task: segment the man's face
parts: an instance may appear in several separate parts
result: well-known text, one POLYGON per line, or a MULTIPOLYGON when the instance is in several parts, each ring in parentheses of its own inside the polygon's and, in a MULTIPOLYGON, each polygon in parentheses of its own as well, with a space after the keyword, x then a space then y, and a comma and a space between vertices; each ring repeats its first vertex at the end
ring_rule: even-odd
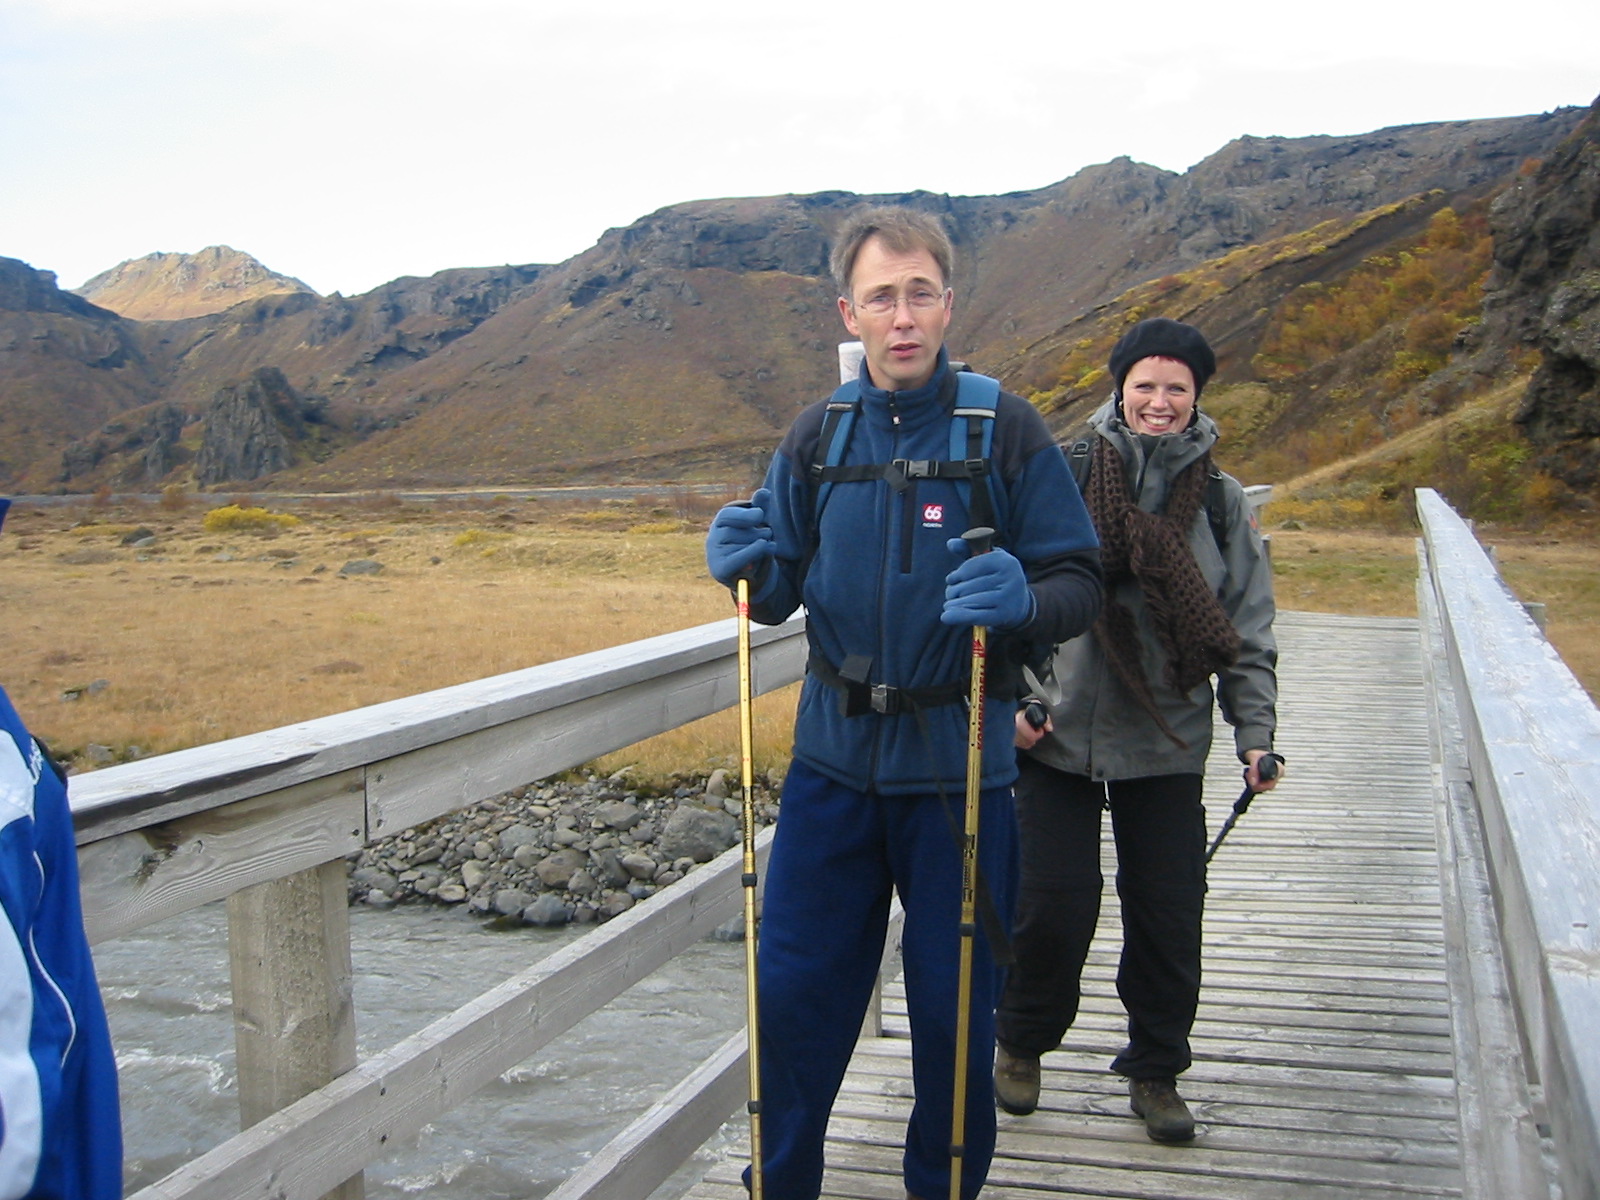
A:
POLYGON ((863 243, 855 260, 850 286, 851 295, 838 300, 846 330, 863 342, 869 375, 874 386, 891 391, 915 389, 927 383, 932 376, 952 311, 952 296, 931 253, 921 249, 904 255, 887 250, 878 236, 870 237, 863 243))
POLYGON ((1134 364, 1125 377, 1122 389, 1123 419, 1135 433, 1162 434, 1181 431, 1189 425, 1195 404, 1195 392, 1192 372, 1186 364, 1178 360, 1164 357, 1147 357, 1134 364))

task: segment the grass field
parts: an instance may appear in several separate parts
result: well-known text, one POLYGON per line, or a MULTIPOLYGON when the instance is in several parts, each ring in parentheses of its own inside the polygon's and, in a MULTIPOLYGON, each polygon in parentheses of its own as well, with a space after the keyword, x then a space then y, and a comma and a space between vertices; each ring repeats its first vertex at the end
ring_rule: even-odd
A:
MULTIPOLYGON (((319 500, 263 510, 252 500, 167 507, 24 506, 13 510, 0 537, 0 680, 37 734, 81 768, 222 739, 512 670, 733 615, 727 595, 704 574, 703 535, 715 503, 665 491, 653 499, 602 504, 478 497, 434 504, 319 500), (347 562, 381 562, 377 575, 341 574, 347 562)), ((1414 614, 1415 547, 1409 534, 1303 529, 1271 531, 1280 608, 1394 615, 1414 614)), ((1600 540, 1585 536, 1486 535, 1519 596, 1548 604, 1550 637, 1593 696, 1600 685, 1600 540)), ((721 714, 602 759, 602 770, 632 765, 651 777, 695 774, 737 762, 735 715, 721 714)), ((780 767, 786 757, 794 690, 757 699, 756 769, 780 767)))

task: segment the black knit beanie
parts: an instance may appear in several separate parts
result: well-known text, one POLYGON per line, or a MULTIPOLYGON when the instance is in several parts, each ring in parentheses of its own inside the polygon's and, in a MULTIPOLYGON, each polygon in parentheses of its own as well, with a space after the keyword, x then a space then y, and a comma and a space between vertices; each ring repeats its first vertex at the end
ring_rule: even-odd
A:
POLYGON ((1153 318, 1141 321, 1120 338, 1111 351, 1108 365, 1119 395, 1126 375, 1136 363, 1147 357, 1164 357, 1179 360, 1189 367, 1194 376, 1196 398, 1216 369, 1215 355, 1202 334, 1193 326, 1166 318, 1153 318))

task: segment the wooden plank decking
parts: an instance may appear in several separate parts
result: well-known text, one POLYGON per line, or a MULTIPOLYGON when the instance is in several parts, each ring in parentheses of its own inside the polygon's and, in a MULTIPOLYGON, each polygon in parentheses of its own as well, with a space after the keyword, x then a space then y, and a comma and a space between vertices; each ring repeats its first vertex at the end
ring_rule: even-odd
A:
MULTIPOLYGON (((1206 924, 1205 984, 1194 1042, 1196 1064, 1180 1083, 1202 1126, 1201 1138, 1185 1148, 1156 1145, 1128 1111, 1124 1085, 1106 1066, 1121 1044, 1124 1017, 1113 988, 1118 935, 1107 822, 1107 896, 1097 943, 1086 975, 1083 1011, 1061 1050, 1045 1057, 1041 1110, 1026 1118, 1001 1115, 998 1153, 984 1195, 989 1200, 1091 1198, 1182 1200, 1351 1200, 1462 1195, 1462 1182, 1427 704, 1416 621, 1283 613, 1278 622, 1281 657, 1280 742, 1291 772, 1281 790, 1256 800, 1212 862, 1206 924)), ((902 995, 892 989, 886 1000, 887 1037, 862 1042, 835 1109, 824 1197, 901 1200, 900 1149, 909 1103, 909 1040, 902 995)), ((1209 824, 1218 829, 1242 786, 1229 739, 1219 736, 1206 785, 1209 824)), ((738 1161, 720 1163, 688 1193, 690 1200, 739 1200, 738 1161)))

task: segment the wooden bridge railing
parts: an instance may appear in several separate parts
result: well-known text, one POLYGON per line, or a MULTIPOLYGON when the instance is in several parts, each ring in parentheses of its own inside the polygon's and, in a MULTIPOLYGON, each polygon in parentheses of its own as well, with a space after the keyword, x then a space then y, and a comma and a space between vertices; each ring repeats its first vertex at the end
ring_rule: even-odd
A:
MULTIPOLYGON (((1478 1194, 1493 1197, 1534 1195, 1527 1181, 1539 1176, 1538 1147, 1505 1135, 1534 1095, 1540 1094, 1565 1198, 1600 1198, 1600 712, 1506 586, 1472 531, 1431 488, 1417 492, 1426 572, 1419 589, 1423 621, 1436 624, 1447 678, 1439 683, 1452 689, 1467 769, 1451 775, 1448 759, 1444 784, 1464 796, 1453 837, 1481 841, 1489 871, 1477 885, 1484 898, 1467 917, 1493 922, 1467 972, 1451 981, 1454 1000, 1478 998, 1480 1014, 1493 1012, 1495 991, 1509 985, 1517 1029, 1469 1028, 1467 1054, 1527 1062, 1532 1089, 1519 1098, 1488 1062, 1485 1091, 1462 1089, 1463 1147, 1469 1172, 1490 1178, 1478 1194), (1490 958, 1500 956, 1508 984, 1501 984, 1490 958)), ((1446 880, 1471 891, 1472 879, 1446 880)))
MULTIPOLYGON (((356 1063, 344 858, 365 844, 737 704, 736 632, 728 620, 478 681, 76 777, 71 786, 86 922, 95 942, 226 897, 243 1132, 138 1193, 132 1200, 312 1200, 324 1194, 359 1200, 364 1166, 382 1157, 390 1140, 415 1132, 710 932, 739 908, 738 848, 390 1049, 356 1063)), ((753 687, 760 694, 800 678, 806 657, 803 619, 752 633, 753 687)))

